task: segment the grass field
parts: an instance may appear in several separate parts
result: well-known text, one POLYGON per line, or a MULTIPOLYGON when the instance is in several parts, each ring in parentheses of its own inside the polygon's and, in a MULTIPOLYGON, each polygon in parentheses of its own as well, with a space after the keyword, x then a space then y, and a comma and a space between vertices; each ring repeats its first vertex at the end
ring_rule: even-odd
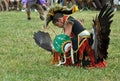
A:
MULTIPOLYGON (((35 43, 33 39, 33 33, 39 30, 43 30, 43 28, 44 22, 39 19, 38 13, 34 13, 34 12, 31 14, 32 20, 28 21, 26 17, 26 13, 21 12, 17 12, 13 11, 15 12, 0 12, 0 81, 120 81, 120 32, 120 11, 115 12, 115 16, 113 18, 114 21, 111 26, 111 30, 110 39, 111 37, 109 48, 108 50, 109 54, 107 61, 108 66, 104 69, 87 69, 76 67, 67 67, 63 66, 57 67, 50 64, 50 62, 52 59, 50 53, 38 47, 35 43)), ((92 20, 98 13, 98 11, 85 11, 81 12, 78 12, 72 15, 75 17, 84 19, 85 23, 84 24, 86 28, 90 31, 91 31, 92 24, 92 20)), ((49 29, 45 31, 48 31, 53 39, 54 36, 56 35, 50 30, 52 29, 49 29)), ((57 31, 55 32, 60 32, 63 31, 56 28, 53 29, 57 31)), ((52 23, 51 26, 53 26, 52 23)))

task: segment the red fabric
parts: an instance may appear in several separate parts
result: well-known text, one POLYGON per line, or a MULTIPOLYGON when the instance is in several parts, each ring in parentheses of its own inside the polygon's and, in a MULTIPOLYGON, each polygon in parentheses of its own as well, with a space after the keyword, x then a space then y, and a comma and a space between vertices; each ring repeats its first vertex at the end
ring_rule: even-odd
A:
POLYGON ((64 24, 67 20, 68 16, 66 14, 63 18, 64 24))
POLYGON ((107 64, 105 60, 103 61, 102 61, 94 65, 95 68, 104 68, 108 65, 107 64))
POLYGON ((66 61, 65 66, 71 66, 72 64, 71 57, 67 57, 69 58, 66 58, 66 61))
POLYGON ((83 53, 85 49, 88 53, 91 61, 91 63, 93 66, 95 62, 94 54, 94 51, 92 50, 90 44, 89 46, 89 42, 86 38, 85 40, 82 44, 79 49, 79 55, 80 57, 84 54, 83 53))
MULTIPOLYGON (((103 61, 98 62, 100 63, 95 64, 94 50, 92 50, 90 44, 89 46, 89 42, 88 39, 85 39, 83 43, 82 41, 81 47, 80 45, 78 52, 80 53, 78 53, 79 55, 79 59, 83 60, 82 59, 83 57, 84 52, 83 54, 84 50, 86 50, 88 52, 91 63, 90 62, 90 67, 95 68, 105 68, 106 66, 106 61, 105 60, 103 61)), ((71 59, 70 55, 69 57, 66 57, 66 63, 63 65, 68 66, 69 66, 73 65, 71 59)), ((58 63, 58 62, 60 59, 60 54, 56 53, 54 55, 54 62, 57 63, 58 63)), ((81 66, 81 63, 79 63, 74 66, 81 66)))
POLYGON ((86 39, 82 44, 79 49, 79 56, 82 57, 83 55, 84 50, 86 50, 88 52, 91 62, 91 67, 100 68, 105 68, 106 66, 106 61, 105 60, 103 61, 98 62, 100 63, 95 64, 94 50, 92 50, 90 44, 89 46, 89 41, 86 39))
POLYGON ((51 64, 54 64, 52 65, 57 64, 58 64, 60 59, 60 54, 56 52, 55 52, 53 56, 53 61, 52 59, 51 64))

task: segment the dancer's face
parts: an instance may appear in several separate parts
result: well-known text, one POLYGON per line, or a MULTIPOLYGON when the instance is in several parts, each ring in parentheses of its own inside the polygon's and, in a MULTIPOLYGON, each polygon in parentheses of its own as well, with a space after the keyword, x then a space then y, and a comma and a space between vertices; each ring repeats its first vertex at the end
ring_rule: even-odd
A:
POLYGON ((64 25, 63 18, 58 18, 58 20, 55 24, 54 22, 54 25, 60 27, 58 28, 63 28, 64 25))

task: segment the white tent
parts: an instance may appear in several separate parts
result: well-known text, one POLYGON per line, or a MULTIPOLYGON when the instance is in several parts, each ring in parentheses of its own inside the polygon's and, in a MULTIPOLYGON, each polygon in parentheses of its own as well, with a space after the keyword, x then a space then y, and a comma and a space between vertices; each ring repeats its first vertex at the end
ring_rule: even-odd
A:
POLYGON ((120 5, 120 0, 114 0, 114 4, 116 5, 120 5))

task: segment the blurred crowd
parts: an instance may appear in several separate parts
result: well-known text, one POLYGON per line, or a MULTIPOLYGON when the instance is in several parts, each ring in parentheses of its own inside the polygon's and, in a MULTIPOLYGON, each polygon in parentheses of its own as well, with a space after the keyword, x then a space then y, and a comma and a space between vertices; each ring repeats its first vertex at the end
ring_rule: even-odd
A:
POLYGON ((41 5, 44 10, 50 9, 49 8, 49 6, 56 4, 61 4, 63 6, 68 6, 68 7, 75 4, 78 5, 79 10, 86 10, 93 9, 100 10, 104 4, 107 4, 112 5, 117 11, 117 6, 120 5, 120 0, 0 0, 0 11, 11 11, 15 10, 20 11, 25 11, 26 9, 26 7, 27 1, 31 1, 32 3, 32 1, 36 2, 40 5, 41 5))

